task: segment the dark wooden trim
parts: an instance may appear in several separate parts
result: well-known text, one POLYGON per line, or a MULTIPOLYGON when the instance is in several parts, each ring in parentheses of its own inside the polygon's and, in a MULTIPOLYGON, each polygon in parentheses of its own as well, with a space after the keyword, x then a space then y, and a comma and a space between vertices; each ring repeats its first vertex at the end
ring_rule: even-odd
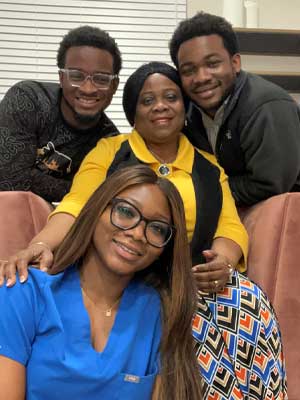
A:
POLYGON ((239 42, 241 54, 256 54, 290 56, 300 56, 300 31, 295 31, 291 30, 287 31, 281 30, 245 29, 235 29, 239 42))

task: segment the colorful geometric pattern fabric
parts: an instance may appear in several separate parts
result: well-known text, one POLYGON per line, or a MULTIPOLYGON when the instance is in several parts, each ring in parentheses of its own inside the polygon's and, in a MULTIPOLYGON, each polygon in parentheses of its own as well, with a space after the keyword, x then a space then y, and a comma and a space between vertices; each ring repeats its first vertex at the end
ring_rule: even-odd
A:
POLYGON ((193 332, 197 357, 203 379, 204 400, 288 400, 287 393, 286 375, 279 326, 272 306, 266 296, 257 285, 241 274, 234 272, 230 281, 222 291, 217 294, 204 294, 199 292, 197 310, 194 317, 193 326, 193 332))

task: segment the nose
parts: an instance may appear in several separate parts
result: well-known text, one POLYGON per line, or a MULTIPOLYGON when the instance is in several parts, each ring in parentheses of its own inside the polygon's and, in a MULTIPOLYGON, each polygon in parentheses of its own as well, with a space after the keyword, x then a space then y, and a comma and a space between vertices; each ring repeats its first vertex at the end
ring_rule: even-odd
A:
POLYGON ((159 112, 164 111, 169 108, 168 107, 168 106, 162 98, 161 100, 157 100, 154 105, 153 108, 154 111, 158 111, 159 112))
POLYGON ((93 93, 98 91, 98 90, 93 83, 91 77, 88 76, 80 86, 80 90, 85 93, 93 93))
POLYGON ((141 242, 146 243, 147 241, 145 234, 145 221, 140 221, 138 225, 128 230, 124 231, 125 233, 125 234, 129 235, 135 239, 133 240, 139 241, 143 241, 141 242))
POLYGON ((209 70, 209 69, 204 66, 203 67, 199 67, 195 76, 195 80, 199 82, 205 82, 210 80, 212 76, 209 70))

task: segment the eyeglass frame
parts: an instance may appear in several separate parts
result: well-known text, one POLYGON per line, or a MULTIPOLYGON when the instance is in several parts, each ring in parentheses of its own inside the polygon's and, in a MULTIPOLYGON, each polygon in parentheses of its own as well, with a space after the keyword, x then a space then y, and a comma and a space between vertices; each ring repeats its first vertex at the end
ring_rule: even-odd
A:
POLYGON ((97 89, 102 90, 108 90, 111 84, 114 79, 118 78, 118 75, 97 72, 93 74, 88 74, 85 72, 77 69, 67 68, 63 68, 59 69, 59 71, 66 75, 68 81, 72 87, 80 87, 88 80, 86 79, 90 79, 91 82, 97 89), (98 87, 96 83, 95 85, 94 78, 93 80, 94 75, 103 75, 109 78, 109 83, 107 87, 98 87), (83 81, 79 84, 73 83, 70 81, 69 74, 72 71, 74 71, 82 73, 85 77, 83 81))
POLYGON ((144 231, 144 235, 148 244, 156 248, 162 248, 166 246, 169 242, 173 236, 173 234, 176 230, 175 226, 164 221, 158 220, 152 220, 145 217, 143 215, 139 209, 129 201, 121 198, 115 197, 110 201, 111 207, 112 205, 110 212, 110 220, 111 224, 117 228, 122 230, 125 231, 136 228, 143 220, 145 222, 144 231), (140 218, 139 219, 133 226, 126 228, 120 226, 114 223, 113 224, 112 217, 114 209, 114 208, 119 202, 123 202, 128 204, 136 210, 140 218), (157 222, 162 223, 166 225, 170 228, 170 235, 168 239, 160 246, 154 244, 150 242, 149 241, 146 234, 147 227, 149 224, 154 222, 157 222))

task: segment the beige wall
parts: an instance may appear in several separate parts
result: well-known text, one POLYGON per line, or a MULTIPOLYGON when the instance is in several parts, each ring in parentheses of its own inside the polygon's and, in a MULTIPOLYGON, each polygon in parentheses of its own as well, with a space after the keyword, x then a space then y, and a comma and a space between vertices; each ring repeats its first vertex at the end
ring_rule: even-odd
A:
POLYGON ((187 13, 188 17, 192 16, 197 12, 202 10, 213 14, 220 15, 222 14, 222 0, 187 0, 187 13))
POLYGON ((300 0, 259 0, 260 7, 259 14, 259 19, 261 20, 260 27, 264 28, 273 29, 271 28, 280 29, 291 29, 300 30, 300 0))
MULTIPOLYGON (((278 29, 295 29, 300 30, 300 0, 258 0, 259 8, 259 28, 278 29)), ((192 16, 198 11, 204 10, 204 11, 222 16, 223 0, 187 0, 187 10, 188 16, 192 16)))

